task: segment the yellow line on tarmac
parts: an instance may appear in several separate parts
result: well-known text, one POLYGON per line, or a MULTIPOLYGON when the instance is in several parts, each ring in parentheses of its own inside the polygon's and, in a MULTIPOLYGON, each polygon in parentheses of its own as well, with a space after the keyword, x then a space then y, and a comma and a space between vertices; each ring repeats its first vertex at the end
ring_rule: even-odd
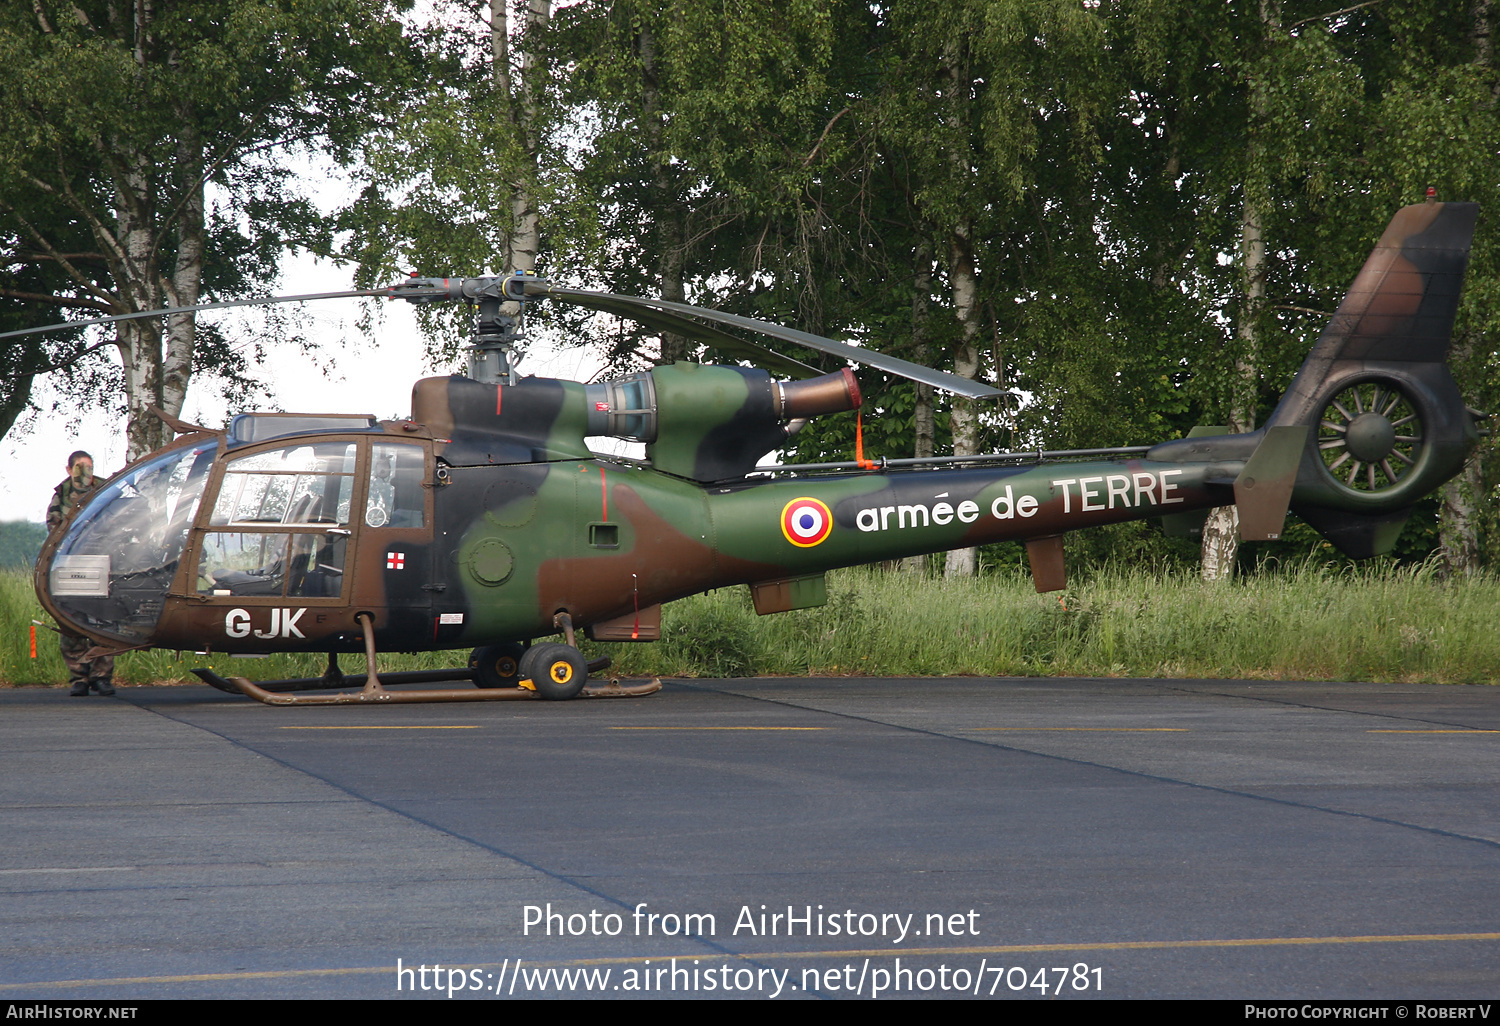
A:
POLYGON ((1500 941, 1500 933, 1472 933, 1466 934, 1381 935, 1366 936, 1220 939, 1175 941, 1142 941, 935 948, 891 948, 839 951, 768 952, 738 955, 741 959, 824 958, 842 958, 902 955, 908 957, 946 955, 995 955, 1083 951, 1299 946, 1458 941, 1500 941))
POLYGON ((1500 733, 1500 730, 1490 729, 1373 729, 1366 731, 1372 733, 1419 734, 1493 734, 1500 733))
POLYGON ((956 728, 959 732, 978 731, 1007 731, 1011 732, 1054 731, 1115 732, 1189 732, 1189 728, 1134 728, 1112 727, 976 727, 972 728, 956 728))
POLYGON ((479 729, 479 725, 362 725, 358 726, 282 726, 278 729, 297 730, 437 730, 460 729, 479 729))
POLYGON ((90 872, 136 871, 139 867, 132 866, 98 866, 94 867, 65 867, 0 869, 0 875, 39 874, 66 874, 90 872))
POLYGON ((818 731, 830 729, 823 727, 748 726, 708 726, 704 727, 684 726, 611 726, 611 730, 672 730, 695 731, 818 731))
MULTIPOLYGON (((811 961, 833 958, 854 958, 902 956, 909 958, 964 955, 1003 955, 1093 951, 1339 945, 1393 943, 1469 942, 1500 942, 1500 933, 1431 934, 1219 939, 1168 941, 1140 941, 925 948, 889 948, 842 950, 809 950, 714 954, 701 951, 687 954, 639 956, 567 960, 521 960, 531 967, 612 965, 694 960, 709 961, 721 959, 742 961, 800 959, 811 961)), ((396 973, 395 965, 371 967, 216 973, 145 977, 82 979, 0 984, 0 991, 30 988, 53 988, 142 984, 158 984, 396 973)), ((450 965, 443 968, 463 971, 512 968, 515 962, 450 965)), ((416 964, 402 969, 418 969, 416 964)))
POLYGON ((13 990, 25 988, 78 987, 135 984, 157 984, 211 982, 252 979, 279 979, 305 977, 389 973, 395 972, 393 967, 370 967, 338 968, 315 970, 293 970, 191 974, 166 976, 86 979, 0 984, 0 990, 13 990))

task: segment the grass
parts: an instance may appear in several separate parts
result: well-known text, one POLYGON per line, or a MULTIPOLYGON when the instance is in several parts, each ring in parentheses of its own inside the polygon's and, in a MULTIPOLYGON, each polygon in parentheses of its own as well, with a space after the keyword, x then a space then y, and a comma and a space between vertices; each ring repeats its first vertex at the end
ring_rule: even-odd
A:
MULTIPOLYGON (((1431 567, 1336 570, 1311 563, 1289 569, 1267 570, 1227 584, 1207 585, 1191 574, 1111 567, 1081 576, 1064 594, 1036 595, 1026 574, 997 574, 957 581, 863 567, 830 574, 828 606, 761 618, 753 613, 746 588, 723 589, 666 606, 661 643, 582 645, 590 656, 609 653, 623 676, 862 675, 902 676, 1037 675, 1342 680, 1451 683, 1500 683, 1500 637, 1495 628, 1500 581, 1488 575, 1444 582, 1431 567)), ((53 633, 38 628, 38 659, 29 659, 27 626, 32 618, 43 619, 26 575, 0 573, 0 682, 15 685, 59 683, 66 678, 53 633)), ((116 680, 127 684, 193 680, 188 669, 207 663, 218 672, 262 679, 318 675, 323 656, 279 656, 258 660, 149 651, 125 654, 117 660, 116 680)), ((468 652, 383 656, 383 670, 461 666, 468 652)), ((362 657, 340 657, 347 672, 363 671, 362 657)))

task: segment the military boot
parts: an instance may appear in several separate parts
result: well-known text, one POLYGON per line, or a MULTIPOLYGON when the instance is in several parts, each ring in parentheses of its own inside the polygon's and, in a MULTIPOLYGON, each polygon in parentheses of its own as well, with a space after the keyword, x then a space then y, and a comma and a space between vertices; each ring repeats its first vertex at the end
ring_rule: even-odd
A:
POLYGON ((96 693, 102 696, 111 696, 116 693, 109 679, 97 679, 89 682, 88 687, 92 688, 96 693))
POLYGON ((90 691, 90 682, 85 680, 74 683, 70 691, 70 697, 83 697, 88 695, 90 691))

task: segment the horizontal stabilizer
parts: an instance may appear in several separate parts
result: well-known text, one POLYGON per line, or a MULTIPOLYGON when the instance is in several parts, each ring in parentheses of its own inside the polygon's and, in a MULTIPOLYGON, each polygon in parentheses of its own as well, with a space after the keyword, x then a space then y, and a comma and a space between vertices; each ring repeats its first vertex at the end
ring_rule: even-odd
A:
POLYGON ((1235 500, 1239 512, 1240 536, 1243 541, 1275 540, 1280 537, 1309 431, 1305 424, 1269 428, 1242 472, 1234 482, 1235 500))

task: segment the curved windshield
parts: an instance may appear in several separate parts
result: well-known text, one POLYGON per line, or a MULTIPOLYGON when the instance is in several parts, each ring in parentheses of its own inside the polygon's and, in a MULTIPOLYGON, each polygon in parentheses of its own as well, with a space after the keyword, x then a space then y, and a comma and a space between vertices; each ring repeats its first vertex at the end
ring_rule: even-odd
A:
POLYGON ((55 606, 80 630, 142 641, 153 631, 175 574, 218 446, 215 439, 153 457, 104 487, 86 503, 59 544, 49 568, 48 589, 55 606))

